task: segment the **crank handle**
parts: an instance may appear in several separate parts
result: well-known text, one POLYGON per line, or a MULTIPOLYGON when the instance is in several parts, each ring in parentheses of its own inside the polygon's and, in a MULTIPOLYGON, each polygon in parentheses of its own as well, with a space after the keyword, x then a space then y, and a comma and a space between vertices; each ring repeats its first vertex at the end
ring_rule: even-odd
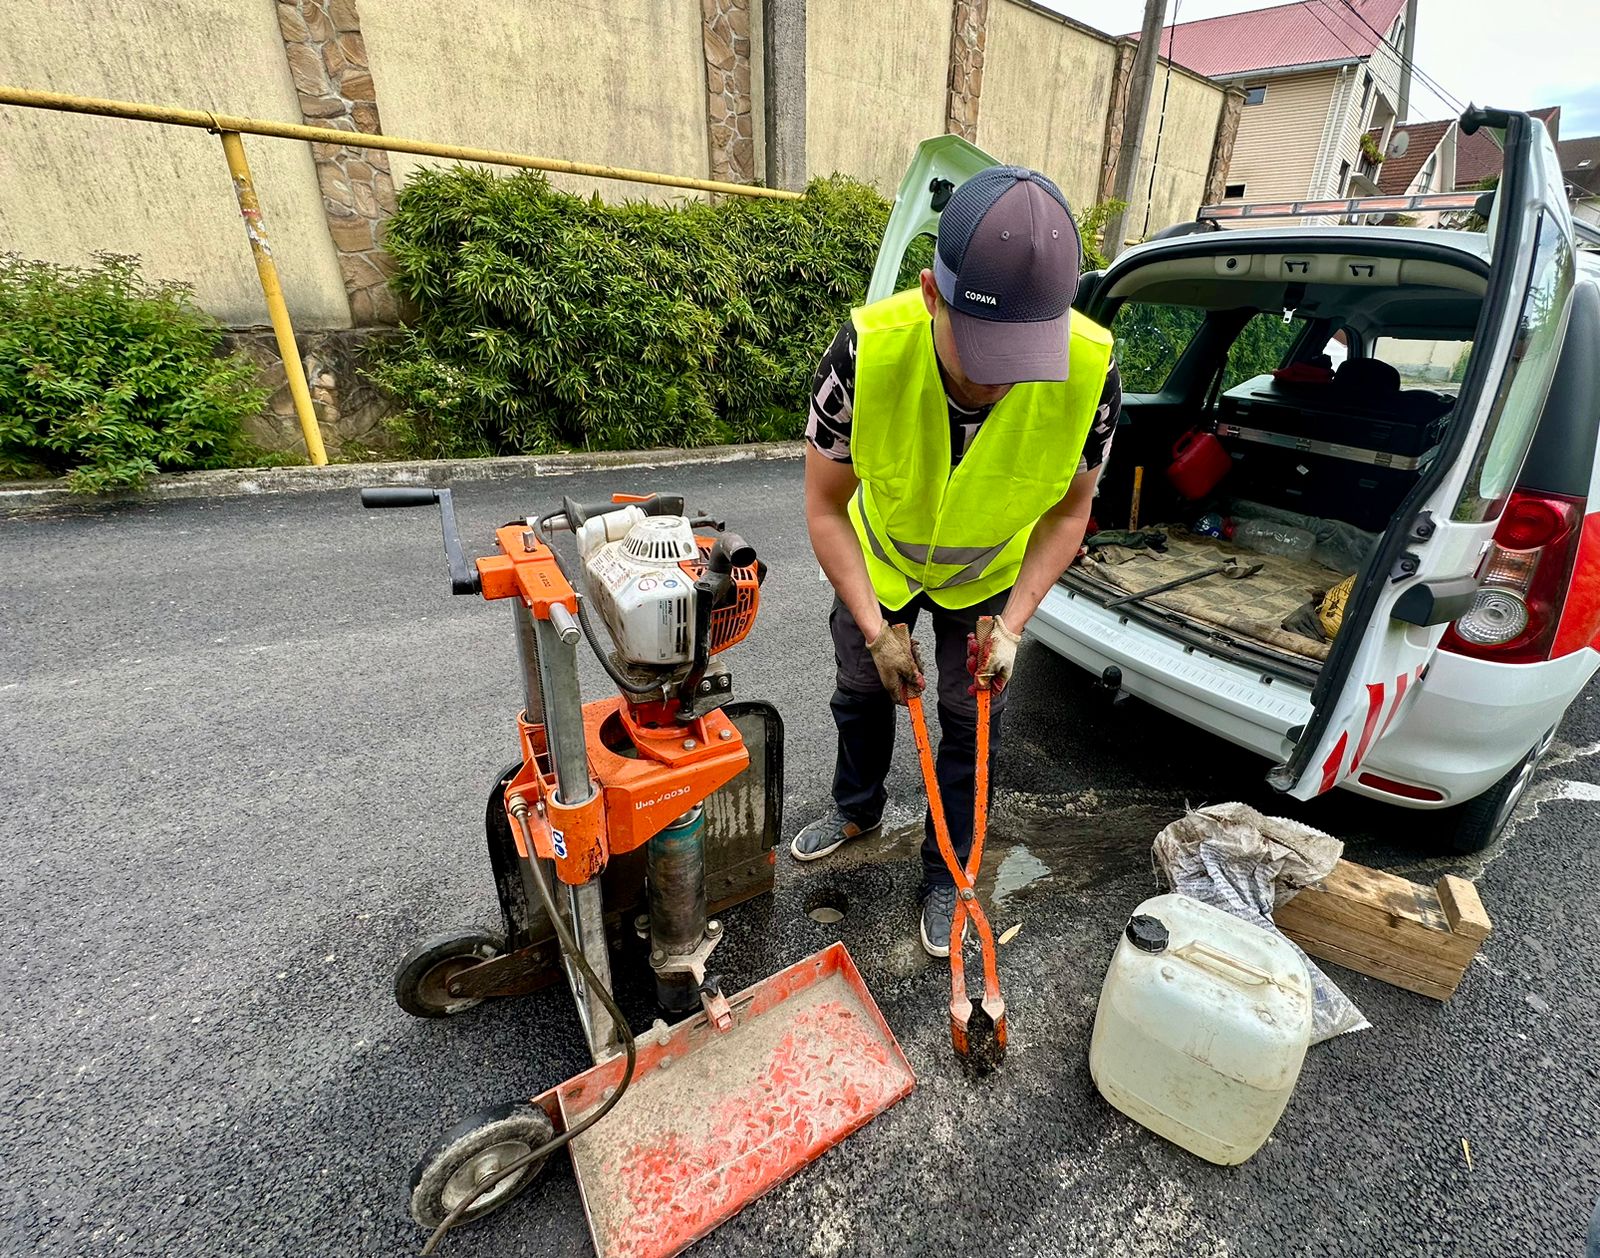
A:
POLYGON ((438 488, 427 486, 378 486, 362 488, 360 495, 362 506, 368 509, 410 508, 438 503, 448 572, 453 596, 480 593, 481 581, 477 568, 466 559, 454 510, 452 492, 448 487, 438 488))

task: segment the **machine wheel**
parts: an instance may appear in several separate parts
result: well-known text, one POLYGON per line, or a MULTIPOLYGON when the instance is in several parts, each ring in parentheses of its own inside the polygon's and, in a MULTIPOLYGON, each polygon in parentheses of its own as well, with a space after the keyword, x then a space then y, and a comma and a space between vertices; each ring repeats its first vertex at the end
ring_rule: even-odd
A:
POLYGON ((1479 852, 1491 845, 1502 833, 1524 795, 1556 733, 1554 725, 1528 753, 1522 761, 1486 792, 1452 810, 1456 823, 1448 841, 1452 851, 1464 854, 1479 852))
POLYGON ((398 1004, 407 1013, 419 1018, 442 1018, 458 1014, 481 1003, 481 998, 457 998, 450 995, 447 985, 451 977, 472 966, 501 955, 504 946, 499 938, 484 932, 470 932, 436 936, 420 943, 403 958, 395 973, 395 996, 398 1004))
MULTIPOLYGON (((414 1166, 410 1181, 410 1210, 416 1222, 424 1228, 437 1228, 453 1210, 495 1172, 554 1138, 554 1124, 542 1108, 521 1101, 479 1113, 454 1126, 414 1166)), ((457 1221, 464 1223, 482 1217, 514 1198, 537 1178, 546 1160, 541 1158, 490 1187, 457 1221)))

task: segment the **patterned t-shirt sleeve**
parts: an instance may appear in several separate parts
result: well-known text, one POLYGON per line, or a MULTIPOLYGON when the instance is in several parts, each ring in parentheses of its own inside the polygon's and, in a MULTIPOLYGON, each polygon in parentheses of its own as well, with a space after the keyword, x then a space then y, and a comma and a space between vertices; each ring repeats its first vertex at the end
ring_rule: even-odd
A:
POLYGON ((851 462, 850 445, 857 344, 853 321, 845 321, 826 351, 814 375, 806 431, 807 441, 824 457, 843 463, 851 462))
POLYGON ((1120 375, 1114 359, 1108 367, 1102 393, 1090 431, 1086 438, 1078 469, 1080 473, 1102 468, 1109 455, 1115 430, 1119 421, 1122 402, 1120 375))

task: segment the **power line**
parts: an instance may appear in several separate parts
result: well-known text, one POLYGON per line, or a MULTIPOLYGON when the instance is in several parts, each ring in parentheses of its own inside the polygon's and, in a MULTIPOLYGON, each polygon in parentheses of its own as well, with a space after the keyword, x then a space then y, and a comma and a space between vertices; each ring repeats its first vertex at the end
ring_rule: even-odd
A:
MULTIPOLYGON (((1435 79, 1422 70, 1412 58, 1408 58, 1400 48, 1390 45, 1403 68, 1409 70, 1438 96, 1442 103, 1459 112, 1464 112, 1466 106, 1435 79)), ((1338 1, 1374 36, 1383 44, 1387 44, 1387 37, 1369 22, 1361 12, 1348 0, 1338 1)), ((1332 0, 1321 0, 1328 8, 1333 9, 1332 0)), ((1339 17, 1348 24, 1348 19, 1340 12, 1339 17)))
MULTIPOLYGON (((1442 103, 1458 112, 1464 111, 1465 106, 1417 66, 1413 60, 1406 57, 1398 48, 1392 49, 1403 66, 1408 68, 1428 87, 1436 94, 1442 103)), ((1371 54, 1364 54, 1351 47, 1345 36, 1328 24, 1323 18, 1314 5, 1308 2, 1306 10, 1339 44, 1347 52, 1365 61, 1371 54)), ((1386 37, 1369 24, 1361 14, 1352 8, 1352 12, 1381 43, 1387 43, 1386 37)), ((1321 0, 1327 7, 1340 18, 1346 32, 1352 29, 1347 18, 1333 6, 1332 0, 1321 0)))
MULTIPOLYGON (((1437 95, 1442 102, 1459 111, 1464 112, 1466 107, 1462 101, 1446 90, 1438 80, 1420 68, 1414 59, 1407 57, 1400 47, 1394 47, 1393 50, 1404 68, 1408 69, 1437 95)), ((1340 0, 1361 23, 1381 41, 1387 42, 1385 36, 1380 32, 1347 0, 1340 0)))
MULTIPOLYGON (((1460 112, 1465 107, 1442 87, 1423 72, 1397 48, 1392 48, 1403 67, 1408 68, 1448 107, 1460 112)), ((1366 60, 1371 54, 1362 54, 1351 48, 1344 38, 1324 21, 1314 7, 1308 5, 1308 11, 1336 38, 1347 51, 1366 60)), ((1357 11, 1352 8, 1352 12, 1361 21, 1363 26, 1383 44, 1387 44, 1387 38, 1375 28, 1357 11)), ((1332 0, 1322 0, 1323 4, 1340 19, 1347 31, 1352 29, 1348 18, 1333 5, 1332 0)))
POLYGON ((1344 51, 1359 59, 1364 59, 1364 55, 1350 45, 1344 35, 1337 31, 1323 18, 1314 5, 1307 0, 1306 11, 1328 32, 1344 51))

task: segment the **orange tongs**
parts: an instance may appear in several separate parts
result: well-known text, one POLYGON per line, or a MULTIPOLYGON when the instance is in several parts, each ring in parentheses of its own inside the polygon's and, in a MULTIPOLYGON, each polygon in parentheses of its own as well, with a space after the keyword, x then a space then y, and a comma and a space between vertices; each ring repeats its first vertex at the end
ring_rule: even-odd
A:
MULTIPOLYGON (((987 681, 974 684, 977 709, 974 828, 970 855, 964 868, 954 850, 936 776, 935 763, 921 696, 910 696, 907 701, 938 848, 957 888, 957 903, 952 923, 949 954, 952 993, 950 1011, 952 1040, 955 1053, 970 1073, 983 1076, 998 1067, 1004 1059, 1006 1040, 1005 1005, 999 986, 995 938, 975 890, 986 836, 989 795, 989 750, 991 691, 987 681), (984 966, 984 993, 981 1005, 975 1006, 967 994, 962 943, 968 917, 977 926, 984 966)), ((979 620, 977 636, 980 643, 987 638, 992 622, 985 616, 979 620)))

